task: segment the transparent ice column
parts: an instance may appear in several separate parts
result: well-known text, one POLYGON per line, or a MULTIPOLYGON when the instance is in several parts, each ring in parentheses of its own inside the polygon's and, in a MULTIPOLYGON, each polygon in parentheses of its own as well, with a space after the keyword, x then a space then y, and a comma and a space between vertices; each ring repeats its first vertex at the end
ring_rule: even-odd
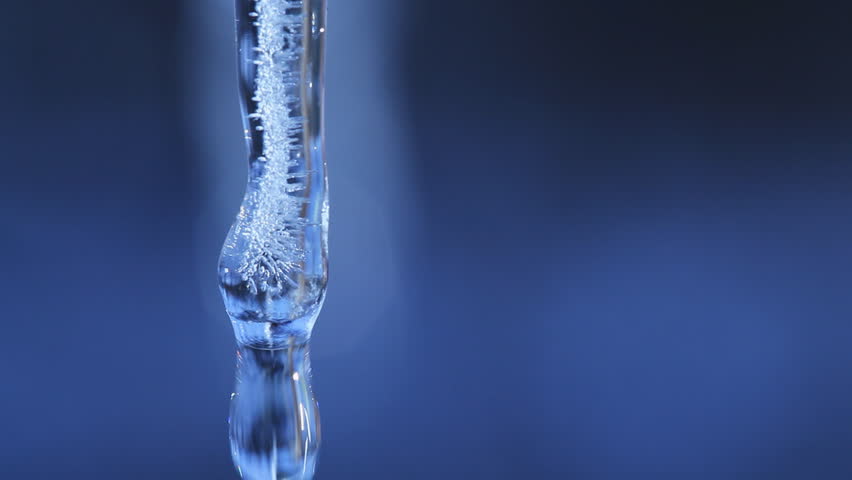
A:
POLYGON ((222 250, 219 267, 219 284, 238 342, 237 384, 231 407, 230 432, 233 459, 244 479, 312 479, 319 445, 319 418, 310 383, 309 337, 324 300, 327 278, 327 243, 328 209, 326 169, 323 151, 323 47, 325 32, 325 0, 237 0, 237 33, 239 53, 240 92, 249 157, 249 173, 245 196, 222 250))
POLYGON ((262 348, 280 348, 293 337, 306 342, 323 302, 327 278, 327 242, 328 208, 326 169, 323 153, 323 57, 325 0, 237 0, 237 16, 241 99, 244 117, 245 134, 249 149, 249 176, 244 200, 222 250, 219 269, 220 288, 239 343, 262 348))
POLYGON ((310 387, 310 360, 307 345, 303 344, 286 349, 270 350, 242 347, 238 351, 237 360, 236 388, 232 397, 229 431, 232 456, 236 467, 242 477, 247 480, 276 480, 295 479, 308 480, 313 478, 320 442, 320 428, 318 408, 310 387))

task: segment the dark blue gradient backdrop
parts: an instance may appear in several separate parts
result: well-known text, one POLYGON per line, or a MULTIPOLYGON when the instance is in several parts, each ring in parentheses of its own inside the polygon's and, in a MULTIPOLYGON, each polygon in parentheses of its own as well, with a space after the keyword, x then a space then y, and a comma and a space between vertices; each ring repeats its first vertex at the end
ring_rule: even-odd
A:
MULTIPOLYGON (((570 2, 329 0, 327 131, 332 194, 331 284, 313 344, 315 387, 322 411, 324 440, 318 479, 852 479, 852 113, 851 8, 794 2, 570 2)), ((1 16, 0 189, 2 276, 0 477, 26 479, 236 479, 229 456, 226 424, 234 363, 233 337, 216 289, 215 267, 219 248, 239 203, 246 165, 237 100, 231 1, 159 0, 120 2, 48 0, 37 5, 12 1, 1 16)))

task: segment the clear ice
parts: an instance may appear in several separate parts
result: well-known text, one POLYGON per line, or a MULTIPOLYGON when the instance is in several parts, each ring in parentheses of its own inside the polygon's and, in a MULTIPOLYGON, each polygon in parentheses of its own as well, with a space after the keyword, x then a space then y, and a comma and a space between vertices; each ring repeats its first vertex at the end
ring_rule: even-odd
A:
POLYGON ((327 245, 328 207, 326 166, 324 156, 322 111, 323 93, 323 48, 325 32, 325 0, 237 0, 237 35, 239 52, 240 92, 246 139, 249 151, 249 173, 245 196, 222 250, 218 269, 219 285, 238 343, 237 381, 229 420, 232 455, 240 475, 247 480, 312 479, 320 442, 318 409, 312 392, 308 341, 325 296, 327 277, 327 245))
POLYGON ((219 281, 226 307, 240 342, 263 348, 275 348, 286 343, 291 336, 308 337, 324 300, 327 277, 327 242, 328 208, 326 169, 323 153, 322 116, 322 78, 325 0, 237 0, 240 87, 246 138, 249 149, 249 177, 244 200, 222 250, 219 268, 219 281))
POLYGON ((270 350, 243 347, 238 350, 236 391, 232 397, 230 421, 230 439, 233 461, 242 477, 251 480, 311 479, 314 474, 320 440, 318 409, 310 387, 310 362, 307 344, 302 344, 290 349, 270 350))

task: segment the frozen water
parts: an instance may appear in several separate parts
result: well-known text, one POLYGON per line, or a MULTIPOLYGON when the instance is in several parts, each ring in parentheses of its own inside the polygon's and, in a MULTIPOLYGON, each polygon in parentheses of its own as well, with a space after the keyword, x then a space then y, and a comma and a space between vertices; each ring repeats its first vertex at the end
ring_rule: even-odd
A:
POLYGON ((223 248, 219 268, 220 285, 228 313, 233 320, 238 340, 270 349, 293 335, 307 338, 323 302, 327 277, 327 237, 328 215, 327 185, 322 136, 322 58, 324 29, 324 2, 320 0, 237 0, 240 82, 246 139, 249 147, 249 177, 243 202, 223 248))
POLYGON ((219 267, 219 285, 239 344, 236 389, 232 399, 230 433, 233 460, 243 478, 250 480, 309 480, 313 477, 320 440, 318 409, 311 390, 308 343, 313 325, 322 306, 327 278, 327 243, 328 209, 326 171, 323 153, 322 118, 322 61, 325 13, 323 0, 237 0, 240 84, 246 140, 249 148, 249 177, 243 202, 223 247, 219 267))
POLYGON ((289 348, 278 350, 263 350, 246 347, 238 349, 236 392, 232 395, 231 414, 229 419, 230 441, 233 460, 241 476, 247 480, 288 480, 293 479, 308 480, 313 477, 320 443, 320 432, 317 406, 309 383, 311 371, 307 344, 294 345, 289 348))

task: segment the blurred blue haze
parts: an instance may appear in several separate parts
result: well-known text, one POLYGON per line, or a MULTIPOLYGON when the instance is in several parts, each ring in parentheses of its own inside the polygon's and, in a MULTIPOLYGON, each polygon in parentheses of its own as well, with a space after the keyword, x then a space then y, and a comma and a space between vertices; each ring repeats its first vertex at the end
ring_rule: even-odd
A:
MULTIPOLYGON (((852 477, 852 301, 848 291, 852 261, 852 100, 848 8, 785 2, 591 3, 463 0, 455 2, 330 1, 327 82, 327 133, 332 202, 331 279, 327 303, 315 330, 312 356, 325 438, 317 478, 839 479, 852 477)), ((245 162, 237 100, 230 1, 67 2, 48 0, 37 8, 18 2, 6 6, 0 37, 4 59, 0 191, 4 318, 1 459, 3 478, 131 479, 232 479, 226 423, 234 370, 234 340, 216 289, 216 256, 243 191, 245 162)))

